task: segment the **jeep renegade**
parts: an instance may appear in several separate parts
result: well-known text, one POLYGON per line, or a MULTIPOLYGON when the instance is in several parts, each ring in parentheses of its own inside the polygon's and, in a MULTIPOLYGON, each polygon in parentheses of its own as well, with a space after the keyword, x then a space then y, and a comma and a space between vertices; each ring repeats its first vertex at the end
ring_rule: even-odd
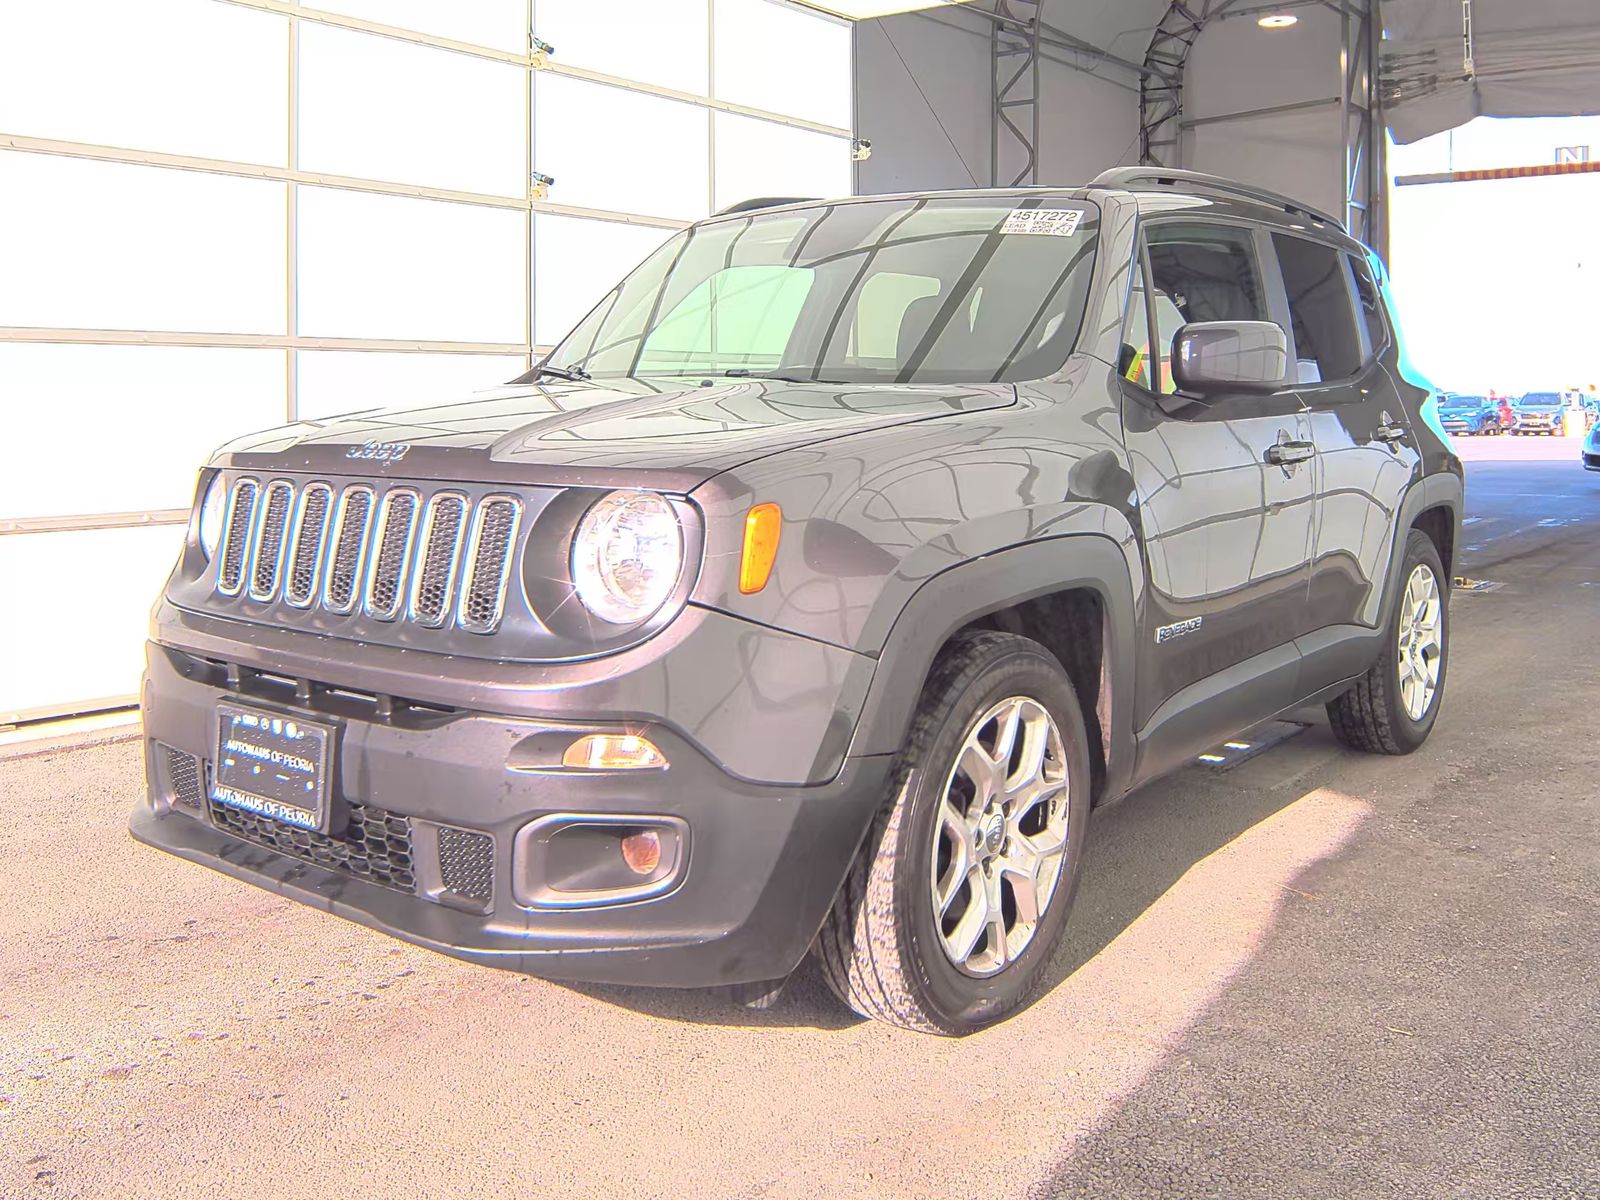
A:
POLYGON ((729 988, 748 1001, 767 999, 810 951, 836 994, 858 1012, 919 1031, 964 1034, 1015 1011, 1040 984, 1069 915, 1091 812, 1261 720, 1324 702, 1337 738, 1360 750, 1403 755, 1423 743, 1438 716, 1449 659, 1448 591, 1462 508, 1462 473, 1426 386, 1408 377, 1379 262, 1330 216, 1262 190, 1192 173, 1126 167, 1087 186, 747 202, 677 233, 602 299, 561 344, 514 384, 458 403, 300 422, 225 445, 201 472, 185 548, 154 611, 143 695, 148 794, 131 819, 141 841, 451 956, 558 979, 729 988))

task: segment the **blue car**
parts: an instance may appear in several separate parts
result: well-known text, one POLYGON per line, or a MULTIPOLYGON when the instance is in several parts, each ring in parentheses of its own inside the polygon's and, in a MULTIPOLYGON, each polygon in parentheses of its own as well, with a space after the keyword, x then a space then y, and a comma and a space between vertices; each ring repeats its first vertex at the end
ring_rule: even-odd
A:
POLYGON ((1499 434, 1501 430, 1497 405, 1485 396, 1441 393, 1438 410, 1441 422, 1445 429, 1452 434, 1499 434))
POLYGON ((1600 421, 1591 425, 1585 438, 1581 454, 1583 466, 1589 471, 1600 471, 1600 421))

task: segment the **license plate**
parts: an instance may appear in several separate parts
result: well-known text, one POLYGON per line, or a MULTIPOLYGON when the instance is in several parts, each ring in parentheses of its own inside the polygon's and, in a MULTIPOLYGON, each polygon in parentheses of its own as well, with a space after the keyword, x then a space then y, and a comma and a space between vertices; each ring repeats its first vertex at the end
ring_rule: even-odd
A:
POLYGON ((217 706, 217 734, 211 795, 212 801, 307 830, 325 832, 328 824, 328 764, 332 727, 300 719, 224 703, 217 706))

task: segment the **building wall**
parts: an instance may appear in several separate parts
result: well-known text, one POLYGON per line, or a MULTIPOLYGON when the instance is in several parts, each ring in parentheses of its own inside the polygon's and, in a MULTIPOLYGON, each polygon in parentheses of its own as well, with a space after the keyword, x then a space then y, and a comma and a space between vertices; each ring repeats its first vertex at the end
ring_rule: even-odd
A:
POLYGON ((1183 166, 1266 186, 1335 214, 1343 210, 1343 138, 1339 105, 1341 25, 1338 14, 1318 6, 1294 9, 1300 22, 1288 30, 1262 30, 1251 16, 1214 21, 1201 33, 1190 54, 1185 84, 1185 122, 1193 122, 1184 133, 1183 166), (1328 102, 1295 111, 1220 121, 1212 119, 1265 108, 1322 101, 1328 102))
POLYGON ((851 27, 779 0, 577 0, 320 0, 310 8, 258 0, 52 0, 0 9, 0 589, 0 723, 130 700, 138 682, 147 612, 182 539, 197 468, 219 442, 255 429, 352 409, 451 397, 519 374, 539 346, 553 343, 625 271, 685 222, 752 194, 850 191, 851 27), (531 69, 528 30, 556 48, 547 69, 531 69), (547 200, 529 199, 530 170, 556 177, 547 200))
MULTIPOLYGON (((992 77, 988 23, 982 18, 953 9, 932 14, 912 13, 858 23, 856 54, 857 128, 873 145, 872 158, 858 166, 857 190, 874 193, 990 185, 992 77)), ((1094 73, 1047 60, 1041 67, 1040 183, 1081 184, 1108 167, 1137 161, 1138 102, 1134 76, 1125 69, 1074 55, 1094 73)))

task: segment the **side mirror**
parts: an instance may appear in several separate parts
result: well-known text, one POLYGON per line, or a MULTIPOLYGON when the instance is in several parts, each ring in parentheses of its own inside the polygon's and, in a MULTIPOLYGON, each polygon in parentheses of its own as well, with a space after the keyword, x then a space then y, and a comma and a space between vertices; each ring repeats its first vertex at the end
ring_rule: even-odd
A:
POLYGON ((1172 369, 1180 390, 1204 397, 1220 393, 1269 393, 1289 386, 1287 336, 1276 323, 1253 321, 1186 323, 1174 337, 1172 369))

